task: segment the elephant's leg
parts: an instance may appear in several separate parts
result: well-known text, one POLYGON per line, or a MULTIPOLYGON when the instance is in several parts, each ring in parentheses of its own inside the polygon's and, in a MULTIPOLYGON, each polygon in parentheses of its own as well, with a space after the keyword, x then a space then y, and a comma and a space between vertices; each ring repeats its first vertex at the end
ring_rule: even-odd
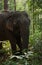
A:
POLYGON ((2 43, 0 43, 0 49, 2 49, 2 43))
POLYGON ((29 40, 28 35, 29 37, 28 33, 23 34, 25 33, 23 33, 21 36, 22 45, 22 49, 28 49, 29 40))
POLYGON ((21 36, 21 40, 22 46, 21 44, 22 50, 28 49, 29 39, 29 27, 27 22, 27 26, 25 23, 21 25, 20 29, 21 33, 20 31, 21 36))
POLYGON ((10 40, 9 38, 11 45, 13 55, 16 51, 16 40, 15 42, 13 37, 12 36, 10 40))
POLYGON ((22 50, 21 45, 21 38, 20 33, 18 33, 16 38, 16 42, 19 47, 20 51, 22 50))
POLYGON ((7 31, 7 39, 10 41, 11 45, 13 55, 16 50, 16 41, 14 37, 13 36, 12 32, 11 31, 7 31))

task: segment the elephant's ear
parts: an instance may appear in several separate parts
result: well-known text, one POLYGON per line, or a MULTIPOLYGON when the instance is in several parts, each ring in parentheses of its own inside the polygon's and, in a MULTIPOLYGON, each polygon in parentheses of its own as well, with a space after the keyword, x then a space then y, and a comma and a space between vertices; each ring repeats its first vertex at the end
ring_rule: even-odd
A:
POLYGON ((6 20, 6 28, 11 31, 13 31, 13 20, 11 18, 10 16, 10 18, 6 20))
POLYGON ((11 31, 13 31, 13 24, 10 22, 11 23, 7 22, 6 24, 6 28, 11 31))
POLYGON ((16 25, 16 16, 15 15, 17 14, 13 12, 11 13, 7 16, 6 24, 6 28, 11 31, 13 31, 13 26, 16 25))

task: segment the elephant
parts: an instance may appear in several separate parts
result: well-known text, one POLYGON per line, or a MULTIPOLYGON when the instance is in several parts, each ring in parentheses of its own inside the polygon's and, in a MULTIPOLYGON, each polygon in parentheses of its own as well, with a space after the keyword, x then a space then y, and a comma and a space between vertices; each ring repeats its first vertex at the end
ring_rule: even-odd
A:
MULTIPOLYGON (((0 14, 0 41, 9 40, 10 41, 13 54, 14 54, 14 51, 16 51, 16 44, 19 46, 20 50, 21 51, 25 49, 28 49, 29 39, 29 32, 30 20, 28 14, 24 11, 17 11, 15 12, 8 12, 0 14)), ((2 44, 0 44, 0 48, 2 48, 2 44)))

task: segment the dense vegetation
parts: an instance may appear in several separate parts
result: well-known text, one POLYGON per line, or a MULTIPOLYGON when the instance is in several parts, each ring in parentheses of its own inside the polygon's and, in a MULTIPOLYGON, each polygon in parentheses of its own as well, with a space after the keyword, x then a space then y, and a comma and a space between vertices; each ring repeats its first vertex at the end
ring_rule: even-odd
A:
MULTIPOLYGON (((6 58, 4 57, 5 58, 4 61, 3 61, 3 56, 2 57, 0 57, 0 61, 1 62, 0 65, 42 65, 42 0, 16 0, 16 9, 18 11, 19 10, 19 11, 24 11, 25 10, 28 14, 31 20, 31 24, 30 24, 30 36, 29 37, 30 37, 29 42, 31 42, 29 43, 29 49, 30 51, 27 52, 27 54, 24 55, 24 57, 23 56, 22 57, 21 56, 18 56, 19 58, 16 57, 15 60, 14 59, 11 59, 8 56, 6 56, 6 58), (18 59, 16 60, 16 58, 18 59), (23 58, 21 59, 21 58, 23 58), (7 58, 8 57, 8 58, 7 58), (7 58, 7 59, 6 59, 7 58), (2 62, 3 61, 3 62, 2 62), (6 61, 6 62, 5 62, 6 61)), ((7 51, 7 49, 9 49, 10 46, 9 41, 8 42, 6 41, 6 45, 3 44, 3 48, 5 46, 4 50, 0 50, 0 52, 3 52, 4 53, 4 55, 7 55, 7 52, 9 53, 11 53, 11 49, 7 51), (8 44, 7 43, 8 43, 8 44)), ((11 10, 14 11, 14 0, 8 0, 8 6, 9 6, 9 10, 11 10)), ((0 11, 3 11, 4 10, 4 0, 0 0, 0 11)))

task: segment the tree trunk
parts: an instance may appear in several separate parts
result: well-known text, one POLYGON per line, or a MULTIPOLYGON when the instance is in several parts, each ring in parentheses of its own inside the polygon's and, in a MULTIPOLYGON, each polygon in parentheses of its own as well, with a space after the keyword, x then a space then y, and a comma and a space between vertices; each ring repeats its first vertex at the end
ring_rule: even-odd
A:
POLYGON ((16 11, 16 0, 14 0, 14 11, 16 11))
POLYGON ((4 0, 4 11, 7 11, 8 9, 8 0, 4 0))

